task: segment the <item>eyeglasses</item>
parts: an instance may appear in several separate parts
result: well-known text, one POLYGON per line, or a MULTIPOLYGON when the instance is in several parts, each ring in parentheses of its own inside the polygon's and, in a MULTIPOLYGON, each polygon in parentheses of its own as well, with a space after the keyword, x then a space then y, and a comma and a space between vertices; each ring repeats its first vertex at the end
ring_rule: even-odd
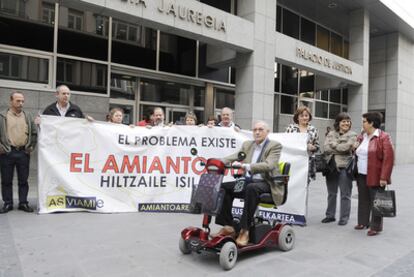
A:
POLYGON ((254 127, 253 132, 262 132, 266 130, 263 128, 255 128, 254 127))

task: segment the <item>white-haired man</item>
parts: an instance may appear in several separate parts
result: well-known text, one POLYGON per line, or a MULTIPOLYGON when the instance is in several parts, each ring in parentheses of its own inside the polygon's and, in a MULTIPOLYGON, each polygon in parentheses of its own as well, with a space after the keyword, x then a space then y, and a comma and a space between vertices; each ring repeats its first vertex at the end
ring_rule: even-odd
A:
POLYGON ((234 112, 231 108, 227 107, 223 107, 221 111, 220 117, 221 121, 218 124, 218 126, 223 127, 233 127, 240 129, 240 127, 236 124, 233 121, 233 116, 234 112))
POLYGON ((233 165, 240 166, 245 170, 248 183, 243 191, 235 191, 235 182, 223 183, 222 187, 225 191, 224 199, 221 211, 216 217, 216 223, 224 226, 219 232, 212 236, 223 235, 235 235, 235 230, 233 226, 233 217, 231 211, 234 198, 244 198, 244 208, 240 223, 241 229, 236 242, 240 247, 247 246, 249 239, 249 230, 254 222, 254 214, 259 202, 259 196, 263 193, 271 193, 274 202, 277 205, 282 203, 284 190, 284 186, 272 178, 279 174, 278 164, 282 148, 282 146, 279 142, 270 140, 268 137, 270 130, 268 124, 263 121, 257 121, 253 126, 253 140, 244 142, 240 151, 229 156, 223 159, 224 164, 232 163, 233 165), (244 152, 247 155, 243 161, 237 161, 239 152, 244 152))
POLYGON ((56 88, 56 97, 57 101, 46 107, 43 113, 45 115, 50 115, 66 117, 85 118, 84 114, 78 106, 70 102, 71 91, 67 85, 61 85, 56 88))

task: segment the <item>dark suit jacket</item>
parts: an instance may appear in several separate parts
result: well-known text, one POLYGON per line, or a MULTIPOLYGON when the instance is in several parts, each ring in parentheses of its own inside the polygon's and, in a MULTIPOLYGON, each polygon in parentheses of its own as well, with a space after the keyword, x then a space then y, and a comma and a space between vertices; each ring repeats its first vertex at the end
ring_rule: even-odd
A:
POLYGON ((223 162, 227 164, 237 160, 238 158, 238 153, 242 152, 246 153, 246 157, 243 163, 249 163, 251 168, 250 172, 252 175, 260 173, 265 182, 270 185, 272 197, 276 205, 280 205, 283 201, 284 190, 284 186, 271 178, 280 174, 279 169, 279 160, 282 148, 282 146, 279 142, 270 140, 266 146, 259 162, 252 162, 252 158, 254 151, 254 141, 245 141, 242 146, 239 152, 237 152, 223 159, 223 162))

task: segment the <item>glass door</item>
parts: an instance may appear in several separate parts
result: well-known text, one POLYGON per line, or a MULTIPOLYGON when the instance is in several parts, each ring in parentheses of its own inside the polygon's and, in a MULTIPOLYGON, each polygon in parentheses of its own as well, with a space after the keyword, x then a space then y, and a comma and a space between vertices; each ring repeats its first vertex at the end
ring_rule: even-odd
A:
POLYGON ((136 76, 115 72, 111 74, 110 106, 109 110, 115 107, 123 108, 124 112, 124 116, 123 123, 128 125, 137 123, 136 113, 137 115, 136 106, 136 102, 138 98, 138 86, 139 80, 136 76))
POLYGON ((120 99, 110 99, 109 110, 113 108, 119 108, 123 109, 124 113, 123 122, 121 123, 128 125, 134 124, 136 123, 135 116, 135 101, 120 99))
POLYGON ((190 110, 182 108, 167 107, 166 110, 166 122, 172 122, 177 125, 185 125, 185 121, 184 119, 187 112, 190 110))

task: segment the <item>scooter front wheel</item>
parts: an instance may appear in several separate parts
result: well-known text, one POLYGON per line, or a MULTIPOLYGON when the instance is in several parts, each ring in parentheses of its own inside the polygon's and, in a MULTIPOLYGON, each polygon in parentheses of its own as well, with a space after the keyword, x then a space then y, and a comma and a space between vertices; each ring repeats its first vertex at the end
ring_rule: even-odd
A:
POLYGON ((287 225, 283 225, 285 226, 281 227, 278 240, 278 245, 279 249, 283 251, 287 251, 291 250, 294 246, 295 242, 295 234, 294 230, 291 226, 287 225))
POLYGON ((238 255, 236 243, 229 241, 225 243, 221 249, 219 257, 219 262, 223 269, 228 270, 232 269, 234 266, 237 260, 238 255))
POLYGON ((191 253, 191 249, 189 247, 187 242, 181 237, 180 236, 179 243, 179 247, 180 251, 184 254, 189 254, 191 253))

